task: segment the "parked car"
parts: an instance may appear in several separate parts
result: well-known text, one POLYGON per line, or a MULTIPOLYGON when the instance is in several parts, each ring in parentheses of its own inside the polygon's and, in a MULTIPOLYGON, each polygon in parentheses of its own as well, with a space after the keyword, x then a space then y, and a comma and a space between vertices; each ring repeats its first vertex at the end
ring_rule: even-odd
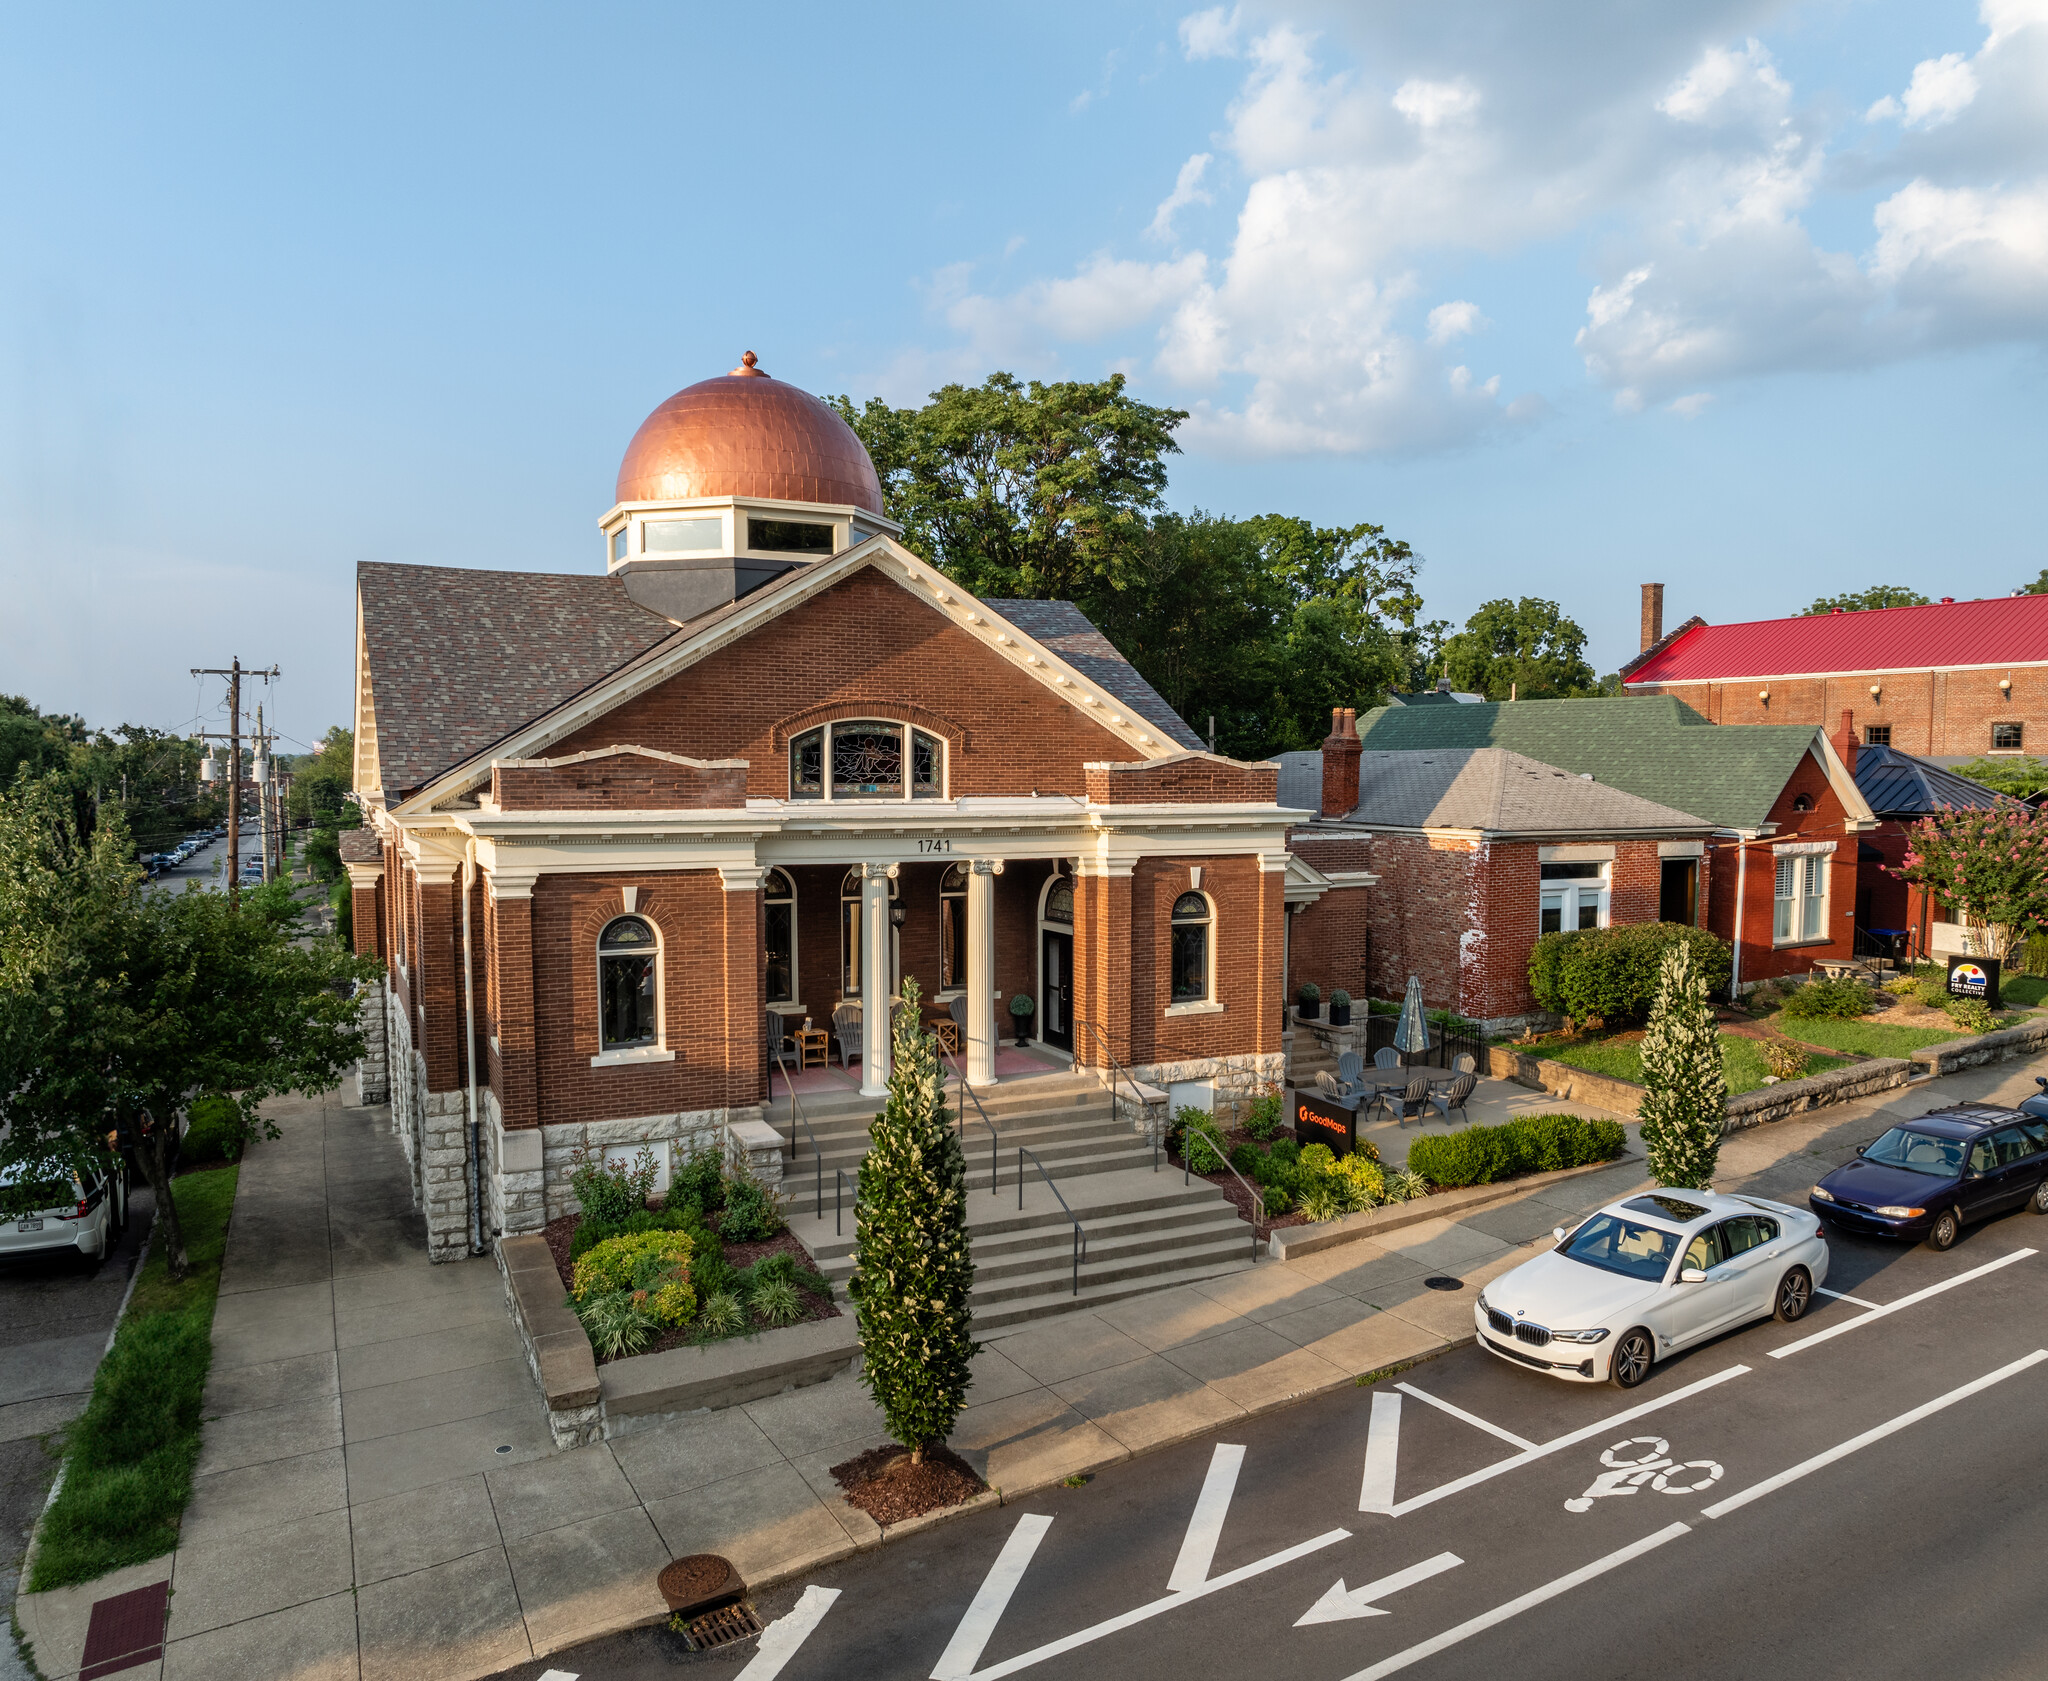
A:
POLYGON ((0 1187, 9 1191, 8 1206, 23 1210, 0 1217, 0 1257, 13 1257, 30 1253, 72 1250, 96 1264, 103 1259, 127 1220, 126 1174, 119 1158, 109 1155, 77 1168, 60 1163, 15 1162, 0 1169, 0 1187))
POLYGON ((1484 1286, 1474 1310, 1479 1344, 1502 1359, 1568 1380, 1634 1387, 1646 1378, 1656 1360, 1749 1321, 1773 1316, 1786 1323, 1801 1318, 1828 1272, 1829 1252, 1816 1216, 1778 1202, 1707 1191, 1669 1190, 1635 1197, 1603 1208, 1573 1229, 1555 1228, 1556 1247, 1484 1286))
MULTIPOLYGON (((1955 1243, 1963 1225, 2024 1206, 2048 1215, 2048 1114, 1988 1104, 1970 1103, 1950 1106, 1893 1127, 1857 1152, 1857 1158, 1825 1176, 1810 1193, 1810 1206, 1832 1226, 1864 1234, 1927 1242, 1933 1249, 1946 1250, 1955 1243)), ((2048 1111, 2048 1101, 2028 1099, 2027 1103, 2048 1111)))

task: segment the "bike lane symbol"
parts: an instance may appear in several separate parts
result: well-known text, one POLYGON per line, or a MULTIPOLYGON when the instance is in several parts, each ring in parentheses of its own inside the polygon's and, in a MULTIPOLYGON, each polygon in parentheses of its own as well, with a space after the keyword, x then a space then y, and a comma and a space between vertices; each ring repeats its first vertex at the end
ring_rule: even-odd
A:
POLYGON ((1667 1439, 1640 1435, 1617 1443, 1601 1453, 1601 1463, 1609 1468, 1598 1475, 1584 1494, 1563 1502, 1565 1509, 1579 1514, 1589 1511, 1596 1499, 1632 1495, 1646 1484, 1657 1492, 1672 1494, 1696 1493, 1719 1481, 1724 1474, 1722 1465, 1706 1460, 1680 1462, 1670 1458, 1667 1439), (1686 1473, 1697 1474, 1697 1481, 1673 1480, 1686 1473))

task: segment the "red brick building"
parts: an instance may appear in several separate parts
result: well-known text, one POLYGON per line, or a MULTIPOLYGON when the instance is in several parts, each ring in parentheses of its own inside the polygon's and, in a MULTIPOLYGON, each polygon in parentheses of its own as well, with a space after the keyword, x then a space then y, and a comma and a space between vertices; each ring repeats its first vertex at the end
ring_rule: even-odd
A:
POLYGON ((1643 585, 1642 651, 1620 671, 1627 694, 1675 696, 1716 724, 1805 724, 1831 730, 1845 711, 1852 714, 1857 739, 1949 765, 1986 756, 2048 752, 2048 596, 2024 595, 1722 625, 1691 617, 1667 635, 1663 630, 1663 585, 1643 585))
MULTIPOLYGON (((963 1000, 969 1081, 994 1084, 993 1043, 1016 993, 1035 1000, 1031 1032, 1046 1051, 1157 1082, 1202 1078, 1222 1061, 1278 1072, 1286 846, 1273 768, 1214 757, 1096 629, 1068 603, 980 601, 896 541, 871 462, 835 412, 754 369, 750 364, 671 397, 634 437, 602 525, 604 570, 562 575, 365 564, 358 575, 356 785, 371 825, 349 854, 357 947, 385 958, 364 1095, 391 1100, 439 1255, 563 1212, 573 1149, 653 1147, 660 1162, 706 1144, 760 1147, 769 1007, 823 1024, 915 977, 937 1011, 963 1000)), ((891 1052, 882 1009, 865 1008, 852 1035, 866 1092, 881 1093, 891 1052)))

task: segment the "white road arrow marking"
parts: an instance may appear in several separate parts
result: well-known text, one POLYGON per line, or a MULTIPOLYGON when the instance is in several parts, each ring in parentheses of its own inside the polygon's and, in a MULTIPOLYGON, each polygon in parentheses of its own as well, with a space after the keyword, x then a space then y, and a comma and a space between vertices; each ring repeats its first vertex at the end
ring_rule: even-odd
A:
POLYGON ((1201 1588, 1207 1580, 1245 1452, 1242 1445, 1217 1444, 1213 1450, 1212 1461, 1167 1585, 1170 1592, 1189 1592, 1201 1588))
POLYGON ((808 1585, 791 1611, 770 1624, 761 1636, 754 1656, 734 1681, 775 1681, 789 1660, 804 1643, 839 1596, 841 1590, 808 1585))
POLYGON ((971 1675, 1053 1518, 1047 1515, 1027 1514, 1019 1519, 932 1673, 930 1681, 960 1681, 971 1675))
POLYGON ((1454 1553, 1445 1552, 1411 1567, 1355 1589, 1347 1589, 1342 1577, 1294 1626, 1299 1627, 1341 1620, 1391 1614, 1372 1603, 1458 1566, 1464 1562, 1454 1553))
POLYGON ((1376 1390, 1373 1394, 1359 1508, 1361 1512, 1389 1514, 1394 1512, 1399 1432, 1402 1404, 1400 1392, 1376 1390))

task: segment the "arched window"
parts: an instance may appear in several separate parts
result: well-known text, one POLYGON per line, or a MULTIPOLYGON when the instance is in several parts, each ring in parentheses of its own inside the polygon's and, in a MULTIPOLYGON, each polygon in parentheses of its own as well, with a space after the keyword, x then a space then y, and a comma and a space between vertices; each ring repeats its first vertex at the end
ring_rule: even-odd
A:
POLYGON ((1205 1002, 1210 996, 1210 941, 1212 910, 1208 898, 1201 892, 1182 893, 1173 906, 1171 921, 1171 1003, 1205 1002))
POLYGON ((795 891, 792 878, 781 869, 771 869, 764 879, 766 985, 765 1002, 770 1005, 797 1002, 795 891))
POLYGON ((1795 796, 1793 803, 1793 811, 1802 813, 1811 811, 1813 807, 1812 797, 1804 793, 1795 796))
POLYGON ((945 743, 940 737, 898 721, 866 719, 840 721, 795 735, 790 744, 790 799, 863 800, 942 799, 945 785, 945 743))
POLYGON ((1070 927, 1074 920, 1074 896, 1072 879, 1063 876, 1053 879, 1046 892, 1041 920, 1070 927))
POLYGON ((610 1051, 655 1045, 659 1039, 658 1008, 658 941, 651 924, 636 915, 615 917, 601 932, 597 948, 600 990, 600 1051, 610 1051))
MULTIPOLYGON (((842 971, 841 1000, 859 1000, 861 995, 863 892, 862 868, 855 866, 843 878, 841 891, 842 971)), ((899 892, 898 880, 892 876, 889 880, 889 898, 895 900, 899 892)))
POLYGON ((941 991, 957 990, 965 986, 967 974, 967 913, 966 902, 968 871, 964 864, 954 863, 944 871, 940 882, 941 991))

